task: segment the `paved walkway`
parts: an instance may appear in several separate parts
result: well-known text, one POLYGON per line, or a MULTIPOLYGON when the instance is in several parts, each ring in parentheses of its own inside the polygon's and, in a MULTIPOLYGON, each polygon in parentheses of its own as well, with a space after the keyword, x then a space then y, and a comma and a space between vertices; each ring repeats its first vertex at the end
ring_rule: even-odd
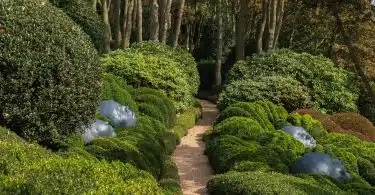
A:
POLYGON ((211 126, 215 119, 218 113, 215 105, 205 100, 201 100, 202 110, 202 117, 194 127, 188 130, 188 135, 182 138, 180 144, 173 153, 172 158, 178 167, 182 190, 184 195, 201 195, 206 194, 206 185, 208 181, 213 174, 207 158, 204 154, 205 146, 202 137, 203 133, 211 126))

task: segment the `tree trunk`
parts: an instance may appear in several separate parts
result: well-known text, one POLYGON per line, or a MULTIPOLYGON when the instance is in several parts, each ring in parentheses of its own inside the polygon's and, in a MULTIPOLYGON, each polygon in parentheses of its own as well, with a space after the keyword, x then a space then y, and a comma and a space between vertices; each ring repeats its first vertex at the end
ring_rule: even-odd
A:
POLYGON ((276 28, 277 12, 277 8, 278 0, 270 0, 270 8, 269 13, 270 17, 269 22, 270 20, 269 29, 269 34, 268 43, 267 45, 268 51, 272 51, 274 47, 275 32, 276 28))
POLYGON ((138 8, 137 15, 138 13, 137 18, 138 19, 137 22, 138 22, 137 25, 137 42, 142 42, 143 37, 142 36, 143 31, 142 27, 143 23, 142 19, 143 21, 142 15, 143 11, 142 6, 142 0, 138 0, 137 7, 138 8))
POLYGON ((123 42, 123 47, 124 49, 129 47, 130 45, 130 40, 132 28, 132 18, 133 12, 135 1, 136 0, 130 0, 129 5, 129 7, 127 15, 127 20, 125 33, 125 38, 123 42))
POLYGON ((247 6, 247 0, 241 0, 240 3, 240 11, 236 21, 236 61, 243 60, 245 56, 244 48, 245 46, 245 38, 246 18, 246 14, 248 9, 247 6))
POLYGON ((217 6, 216 10, 217 14, 217 29, 218 27, 217 36, 217 45, 216 58, 215 75, 215 79, 214 83, 215 87, 217 87, 221 85, 222 81, 221 75, 222 59, 223 41, 223 32, 222 13, 222 2, 221 0, 217 0, 217 6))
POLYGON ((128 14, 129 6, 129 0, 124 0, 123 15, 122 31, 122 39, 123 43, 122 42, 122 47, 124 47, 123 44, 124 43, 126 35, 126 27, 128 14))
POLYGON ((169 24, 169 19, 171 16, 170 12, 172 0, 166 0, 165 4, 165 8, 161 19, 163 20, 161 28, 162 33, 160 37, 160 41, 165 44, 167 40, 167 36, 169 24))
POLYGON ((153 0, 152 8, 151 19, 150 40, 154 41, 158 41, 159 29, 159 20, 158 22, 159 6, 157 0, 153 0))
POLYGON ((258 34, 257 41, 257 53, 262 53, 263 51, 263 37, 266 24, 267 20, 268 11, 268 4, 267 0, 263 0, 262 3, 262 19, 260 27, 258 34))
POLYGON ((161 0, 159 6, 160 4, 159 15, 159 41, 163 43, 166 43, 162 41, 164 36, 166 37, 166 35, 164 35, 164 27, 166 22, 166 8, 167 0, 161 0))
POLYGON ((121 0, 115 0, 114 2, 114 6, 113 8, 115 12, 114 17, 114 34, 116 43, 115 45, 116 49, 120 47, 122 38, 121 35, 121 27, 120 23, 121 11, 121 0))
POLYGON ((105 52, 110 52, 111 50, 110 44, 111 38, 111 29, 109 19, 108 5, 108 1, 107 0, 103 0, 102 7, 103 11, 103 15, 104 31, 104 48, 105 52))
POLYGON ((185 0, 181 0, 180 2, 180 6, 179 8, 177 22, 176 20, 175 32, 173 36, 173 46, 174 48, 177 47, 178 43, 178 41, 181 29, 180 29, 182 22, 182 18, 184 10, 185 0))
POLYGON ((168 30, 171 26, 171 10, 172 0, 168 0, 167 3, 166 10, 167 10, 166 14, 167 12, 166 18, 167 16, 167 26, 168 24, 167 28, 168 30))
POLYGON ((338 7, 338 3, 336 3, 336 4, 333 8, 333 12, 334 16, 336 19, 336 23, 339 31, 340 31, 344 41, 349 50, 350 56, 354 64, 355 68, 363 83, 366 88, 368 95, 371 99, 372 103, 375 104, 375 93, 372 89, 370 82, 370 81, 365 73, 362 69, 363 65, 358 49, 355 46, 353 42, 346 32, 342 21, 340 17, 338 7))
POLYGON ((92 7, 95 12, 97 11, 97 0, 92 0, 92 7))
POLYGON ((277 15, 277 21, 276 28, 275 37, 273 45, 273 49, 276 49, 278 46, 278 41, 282 25, 284 16, 284 9, 285 11, 284 6, 285 0, 279 0, 277 15))
POLYGON ((137 29, 137 21, 136 23, 137 17, 137 13, 138 9, 137 11, 138 4, 138 0, 134 0, 133 10, 132 21, 133 19, 132 24, 132 29, 137 29))
POLYGON ((191 29, 190 31, 191 25, 189 24, 184 25, 186 26, 186 34, 184 42, 184 48, 187 50, 189 50, 190 37, 190 33, 191 29))

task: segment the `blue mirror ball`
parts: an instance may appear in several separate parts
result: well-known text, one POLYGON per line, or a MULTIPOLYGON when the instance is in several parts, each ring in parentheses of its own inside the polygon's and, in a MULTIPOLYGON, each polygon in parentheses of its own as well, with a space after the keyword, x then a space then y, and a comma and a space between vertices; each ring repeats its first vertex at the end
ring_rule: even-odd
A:
POLYGON ((327 175, 339 181, 346 181, 350 179, 350 175, 345 168, 341 160, 331 158, 328 154, 320 152, 310 152, 312 153, 307 153, 297 161, 296 162, 292 167, 291 172, 296 174, 301 173, 305 173, 320 174, 327 175))
POLYGON ((112 100, 106 100, 100 102, 100 114, 108 118, 111 122, 111 123, 114 127, 123 128, 127 128, 135 126, 136 122, 136 117, 134 112, 129 109, 129 107, 125 106, 122 105, 112 100))
POLYGON ((298 140, 303 143, 306 148, 315 148, 316 146, 316 140, 303 128, 299 126, 285 126, 281 128, 283 129, 282 130, 287 133, 291 135, 298 140))
POLYGON ((96 120, 91 126, 91 127, 86 129, 84 134, 82 136, 83 138, 85 143, 88 143, 95 139, 95 138, 99 136, 116 137, 115 129, 106 122, 101 120, 96 120))

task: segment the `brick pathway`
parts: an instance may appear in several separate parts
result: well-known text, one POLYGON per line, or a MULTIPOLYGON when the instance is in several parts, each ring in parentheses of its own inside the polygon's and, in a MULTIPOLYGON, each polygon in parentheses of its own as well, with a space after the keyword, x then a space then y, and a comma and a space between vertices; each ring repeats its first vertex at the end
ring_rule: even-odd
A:
POLYGON ((199 120, 195 127, 188 130, 188 135, 182 138, 180 144, 173 153, 172 158, 178 167, 182 190, 184 195, 201 195, 206 194, 206 185, 208 181, 213 174, 207 158, 204 154, 205 145, 202 139, 203 134, 212 124, 217 116, 218 112, 215 105, 205 100, 201 100, 202 110, 202 119, 199 120))

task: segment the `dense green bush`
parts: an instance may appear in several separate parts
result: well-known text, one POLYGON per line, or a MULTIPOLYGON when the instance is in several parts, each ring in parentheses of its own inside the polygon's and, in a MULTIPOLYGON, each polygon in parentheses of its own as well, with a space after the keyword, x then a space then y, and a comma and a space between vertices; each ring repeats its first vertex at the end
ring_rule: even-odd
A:
POLYGON ((269 164, 262 162, 242 161, 241 161, 237 163, 236 162, 235 166, 230 169, 230 171, 245 172, 251 172, 256 171, 269 172, 273 170, 267 165, 269 164))
POLYGON ((176 124, 175 125, 171 130, 173 132, 177 134, 179 138, 180 138, 186 135, 187 134, 187 130, 193 127, 196 123, 198 119, 201 115, 202 114, 200 108, 190 108, 180 115, 178 117, 176 120, 176 124))
POLYGON ((209 194, 216 195, 231 194, 252 195, 259 194, 266 195, 277 194, 300 195, 307 194, 305 195, 316 194, 328 194, 326 195, 335 194, 345 194, 345 191, 341 190, 336 186, 329 183, 320 183, 312 179, 308 180, 288 175, 277 173, 249 172, 232 172, 222 175, 218 175, 209 181, 207 186, 209 194))
POLYGON ((92 3, 85 0, 50 0, 55 6, 60 8, 76 23, 81 27, 84 32, 90 36, 91 40, 95 45, 98 51, 101 52, 103 51, 104 26, 102 20, 92 7, 92 3))
POLYGON ((316 120, 311 117, 311 115, 302 115, 302 116, 297 113, 291 113, 287 118, 288 125, 287 123, 286 125, 300 126, 304 128, 309 134, 315 138, 319 138, 325 136, 326 136, 327 132, 320 121, 316 120))
POLYGON ((168 121, 167 117, 169 116, 165 115, 162 115, 165 113, 160 109, 160 105, 156 105, 147 103, 140 103, 138 106, 140 113, 141 113, 145 115, 156 119, 161 122, 165 125, 168 125, 168 121))
POLYGON ((310 107, 312 104, 309 93, 306 87, 292 77, 274 76, 266 76, 258 78, 250 79, 245 79, 235 80, 229 83, 219 95, 218 104, 219 108, 224 108, 231 104, 241 101, 247 101, 251 102, 259 100, 266 100, 271 101, 274 103, 283 105, 288 111, 292 111, 296 109, 301 108, 310 107))
POLYGON ((101 94, 101 99, 104 100, 113 100, 124 106, 128 106, 133 112, 137 112, 137 106, 131 95, 125 88, 125 83, 119 78, 111 74, 105 73, 103 77, 103 84, 101 94))
POLYGON ((175 163, 170 159, 167 159, 164 164, 164 168, 163 173, 159 182, 160 187, 165 195, 182 195, 182 192, 180 184, 180 179, 178 173, 178 169, 175 163))
POLYGON ((109 72, 121 77, 130 85, 137 87, 150 87, 156 89, 162 90, 172 99, 177 110, 182 111, 190 107, 194 101, 193 95, 197 93, 199 81, 195 63, 189 54, 178 50, 175 51, 168 47, 160 44, 152 43, 140 43, 142 44, 137 44, 133 47, 124 51, 120 50, 114 52, 106 55, 101 61, 106 72, 109 72))
POLYGON ((215 70, 216 64, 214 59, 204 59, 206 60, 202 60, 198 61, 197 65, 200 77, 200 88, 206 90, 207 90, 211 89, 214 84, 215 75, 215 70))
POLYGON ((222 111, 216 119, 214 123, 215 124, 217 124, 228 118, 236 116, 241 117, 250 117, 251 115, 244 109, 240 107, 229 107, 222 111))
POLYGON ((236 117, 231 117, 226 119, 218 124, 214 126, 213 131, 214 134, 221 135, 230 135, 235 136, 240 138, 253 140, 254 139, 262 133, 266 131, 260 126, 258 122, 250 118, 242 117, 238 117, 234 116, 236 117))
POLYGON ((356 111, 357 109, 356 102, 358 98, 358 90, 353 75, 343 69, 334 67, 334 63, 330 60, 321 56, 315 56, 305 53, 297 53, 287 50, 278 50, 278 51, 266 53, 249 57, 244 61, 238 62, 231 70, 228 76, 229 85, 236 80, 251 79, 257 80, 270 76, 290 76, 299 81, 303 86, 307 87, 314 107, 318 108, 324 111, 330 112, 349 111, 356 111))
POLYGON ((5 32, 0 34, 0 118, 0 124, 6 126, 28 140, 36 140, 45 145, 53 147, 55 142, 77 132, 81 132, 80 127, 94 118, 99 98, 101 74, 98 62, 98 53, 86 34, 67 16, 60 10, 51 5, 48 1, 40 0, 14 0, 14 1, 0 1, 0 16, 5 27, 5 32))

